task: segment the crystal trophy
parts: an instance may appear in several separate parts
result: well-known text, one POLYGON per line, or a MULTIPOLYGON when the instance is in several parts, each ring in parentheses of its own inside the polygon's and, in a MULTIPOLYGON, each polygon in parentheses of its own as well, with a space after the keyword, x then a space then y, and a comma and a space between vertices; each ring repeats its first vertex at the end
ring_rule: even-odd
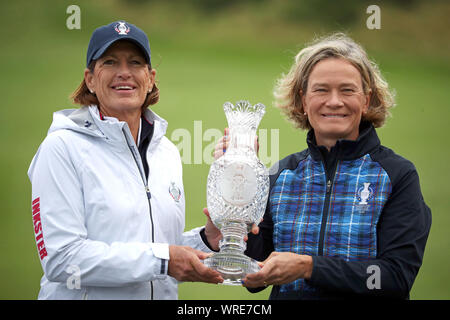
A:
POLYGON ((223 106, 229 126, 229 142, 226 154, 211 164, 207 182, 207 205, 211 219, 215 226, 220 229, 223 236, 219 243, 220 252, 216 253, 204 260, 205 265, 221 273, 224 280, 223 284, 232 285, 242 285, 241 280, 249 273, 258 272, 260 268, 255 260, 245 255, 246 243, 243 238, 251 229, 252 225, 260 222, 264 214, 268 197, 269 187, 269 175, 268 170, 257 157, 255 146, 256 130, 265 112, 265 106, 259 103, 253 106, 247 101, 238 101, 235 106, 227 101, 223 106))

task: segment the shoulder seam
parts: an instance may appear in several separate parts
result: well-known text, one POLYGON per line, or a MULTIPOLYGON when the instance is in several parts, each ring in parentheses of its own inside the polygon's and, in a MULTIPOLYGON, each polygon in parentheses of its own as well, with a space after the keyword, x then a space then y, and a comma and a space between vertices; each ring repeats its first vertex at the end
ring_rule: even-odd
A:
POLYGON ((273 188, 272 187, 280 175, 284 170, 289 169, 293 170, 293 169, 297 168, 300 162, 305 160, 309 154, 309 150, 305 148, 305 150, 290 155, 277 162, 271 169, 270 180, 270 188, 273 188), (275 166, 278 166, 275 172, 273 172, 275 166))

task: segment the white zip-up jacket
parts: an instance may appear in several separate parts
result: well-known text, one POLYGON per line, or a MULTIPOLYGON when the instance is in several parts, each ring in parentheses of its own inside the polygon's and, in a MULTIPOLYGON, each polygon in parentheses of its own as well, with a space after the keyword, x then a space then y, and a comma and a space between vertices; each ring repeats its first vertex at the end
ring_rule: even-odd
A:
POLYGON ((177 280, 167 275, 169 255, 169 244, 185 245, 207 252, 211 252, 203 242, 199 233, 201 227, 183 233, 185 222, 185 202, 182 175, 182 166, 178 150, 165 136, 167 122, 148 109, 143 116, 154 125, 154 132, 146 153, 149 169, 148 186, 139 152, 127 124, 114 118, 101 119, 96 105, 77 109, 64 110, 54 113, 53 122, 46 137, 33 159, 28 172, 32 185, 32 208, 35 237, 38 251, 44 273, 38 299, 177 299, 177 280))

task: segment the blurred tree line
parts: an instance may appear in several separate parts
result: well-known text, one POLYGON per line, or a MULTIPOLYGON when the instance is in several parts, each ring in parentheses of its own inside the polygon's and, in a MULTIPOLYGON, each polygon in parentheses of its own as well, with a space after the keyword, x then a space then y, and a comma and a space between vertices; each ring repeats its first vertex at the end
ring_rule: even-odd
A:
MULTIPOLYGON (((250 8, 260 11, 263 8, 268 8, 282 20, 292 23, 314 21, 320 20, 331 25, 349 26, 356 22, 361 13, 370 5, 378 5, 381 7, 385 5, 400 7, 409 11, 419 4, 421 0, 386 0, 382 1, 378 0, 341 0, 337 1, 327 0, 169 0, 122 0, 132 5, 145 5, 168 3, 174 7, 181 5, 185 6, 189 5, 192 9, 197 11, 201 14, 209 15, 213 15, 225 10, 239 9, 243 7, 250 8)), ((431 0, 426 3, 441 2, 447 0, 431 0)))

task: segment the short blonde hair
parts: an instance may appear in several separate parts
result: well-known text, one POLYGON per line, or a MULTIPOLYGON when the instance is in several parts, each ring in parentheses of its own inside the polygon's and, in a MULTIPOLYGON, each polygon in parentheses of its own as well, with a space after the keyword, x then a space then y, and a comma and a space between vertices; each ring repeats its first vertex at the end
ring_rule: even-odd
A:
POLYGON ((316 40, 310 45, 301 50, 295 57, 295 62, 287 75, 283 75, 277 82, 274 92, 275 100, 275 106, 282 110, 295 127, 307 130, 312 128, 304 111, 300 91, 306 94, 309 76, 314 66, 320 61, 329 58, 342 58, 353 64, 359 71, 361 75, 364 94, 371 93, 368 111, 361 119, 372 123, 374 127, 382 127, 386 119, 390 114, 389 109, 394 106, 394 95, 390 90, 387 83, 382 77, 378 67, 373 61, 369 60, 365 51, 361 46, 343 33, 335 33, 335 34, 316 40))

